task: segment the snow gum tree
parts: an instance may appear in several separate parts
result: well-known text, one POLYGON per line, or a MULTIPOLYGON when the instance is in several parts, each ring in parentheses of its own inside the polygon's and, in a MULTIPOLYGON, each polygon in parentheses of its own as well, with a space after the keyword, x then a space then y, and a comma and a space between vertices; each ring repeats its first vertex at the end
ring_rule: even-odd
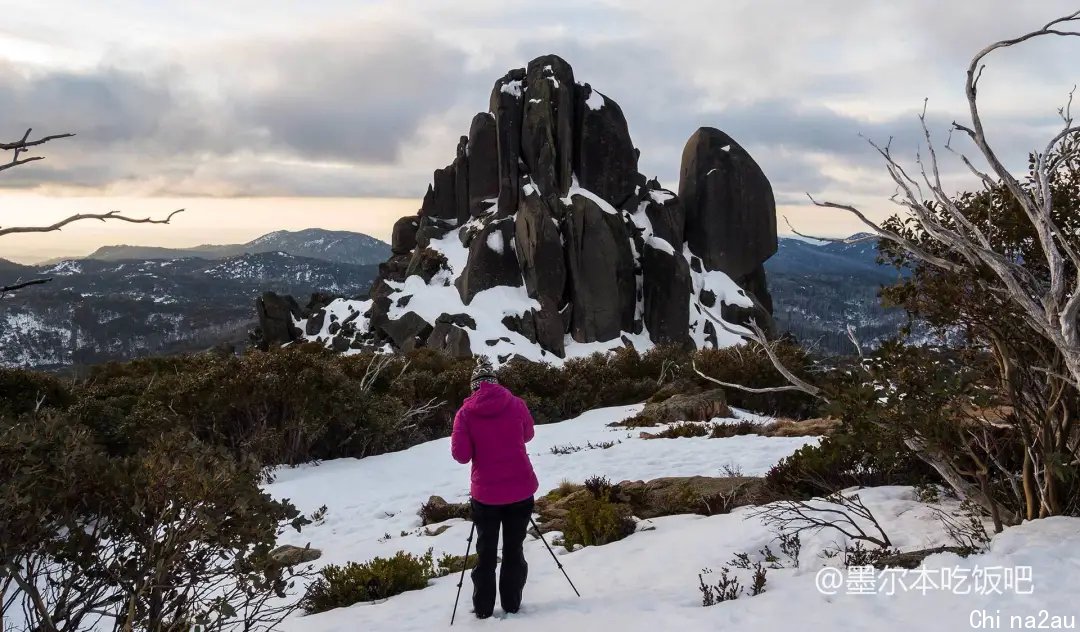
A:
POLYGON ((897 191, 892 199, 902 210, 884 223, 875 222, 854 205, 812 200, 817 206, 854 214, 871 232, 862 239, 876 239, 885 258, 912 271, 910 279, 884 292, 884 298, 943 333, 944 349, 935 350, 890 344, 857 365, 824 378, 802 378, 770 351, 774 346, 755 325, 740 333, 766 350, 789 384, 782 388, 805 392, 829 403, 829 410, 857 429, 899 439, 888 444, 903 446, 932 468, 957 494, 978 504, 993 518, 997 528, 1027 519, 1079 512, 1080 482, 1080 250, 1080 133, 1071 113, 1072 93, 1060 111, 1061 127, 1029 156, 1027 176, 1014 175, 989 139, 977 96, 988 56, 1036 38, 1080 36, 1079 12, 1056 19, 1036 30, 986 46, 975 55, 966 71, 967 122, 954 122, 945 147, 981 185, 980 191, 951 195, 943 184, 938 149, 922 114, 923 149, 912 165, 901 162, 886 145, 871 144, 878 152, 897 191), (972 158, 953 146, 957 140, 968 140, 972 158))

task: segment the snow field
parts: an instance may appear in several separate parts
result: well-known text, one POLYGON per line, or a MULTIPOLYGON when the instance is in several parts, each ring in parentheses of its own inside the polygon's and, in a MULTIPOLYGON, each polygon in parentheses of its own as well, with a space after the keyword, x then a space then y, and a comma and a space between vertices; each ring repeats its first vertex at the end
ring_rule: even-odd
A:
MULTIPOLYGON (((965 559, 949 554, 932 555, 924 564, 928 569, 1031 566, 1033 573, 1032 594, 961 595, 945 590, 884 595, 822 594, 814 584, 819 569, 839 562, 822 558, 821 552, 845 544, 837 532, 804 535, 800 567, 769 570, 765 594, 702 608, 697 585, 702 568, 714 569, 706 578, 712 582, 737 552, 755 553, 768 544, 777 551, 774 534, 745 506, 726 516, 669 516, 642 523, 638 532, 621 541, 568 553, 561 547, 553 547, 583 596, 577 599, 541 542, 530 537, 524 545, 531 572, 521 613, 478 622, 470 614, 470 581, 466 578, 455 626, 464 629, 500 627, 526 632, 560 630, 742 630, 747 631, 926 630, 969 630, 976 613, 998 614, 1003 629, 1008 629, 1010 615, 1076 615, 1075 587, 1080 585, 1080 520, 1065 518, 1038 521, 1010 529, 993 540, 990 553, 965 559)), ((391 454, 280 470, 268 489, 274 496, 290 498, 306 513, 326 504, 330 510, 324 522, 287 536, 284 542, 323 549, 319 564, 363 561, 399 551, 463 554, 470 527, 465 520, 451 520, 446 531, 435 537, 424 535, 415 511, 433 493, 455 503, 467 499, 468 469, 451 461, 447 438, 391 454)), ((638 412, 640 405, 593 410, 573 420, 540 426, 528 449, 545 493, 565 479, 578 482, 591 475, 604 475, 613 481, 694 475, 719 476, 723 465, 737 466, 746 475, 763 475, 770 466, 815 438, 770 438, 754 436, 641 440, 635 431, 609 428, 606 424, 638 412), (620 441, 610 448, 552 455, 551 447, 606 442, 620 441)), ((316 615, 290 617, 282 629, 297 632, 331 632, 361 630, 431 631, 448 625, 456 591, 457 575, 433 581, 427 589, 401 594, 379 603, 357 605, 316 615)), ((897 546, 905 550, 949 544, 932 507, 916 500, 911 488, 881 487, 859 492, 897 546)), ((749 584, 749 571, 736 571, 742 584, 749 584)), ((955 511, 955 500, 941 506, 955 511)), ((739 410, 738 417, 757 417, 739 410)))

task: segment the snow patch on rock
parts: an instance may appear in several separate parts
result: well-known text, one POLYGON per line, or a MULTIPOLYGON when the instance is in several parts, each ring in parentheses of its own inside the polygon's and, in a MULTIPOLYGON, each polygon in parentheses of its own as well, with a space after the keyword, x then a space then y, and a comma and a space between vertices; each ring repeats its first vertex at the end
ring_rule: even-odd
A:
POLYGON ((487 247, 498 254, 503 254, 505 247, 504 239, 502 233, 499 231, 493 231, 487 236, 486 243, 487 247))
POLYGON ((522 97, 522 83, 519 79, 505 83, 501 88, 500 91, 518 98, 522 97))

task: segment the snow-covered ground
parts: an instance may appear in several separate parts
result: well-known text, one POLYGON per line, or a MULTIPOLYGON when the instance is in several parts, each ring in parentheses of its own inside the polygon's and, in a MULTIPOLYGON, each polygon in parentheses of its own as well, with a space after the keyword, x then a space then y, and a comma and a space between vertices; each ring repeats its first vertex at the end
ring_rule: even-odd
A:
MULTIPOLYGON (((945 553, 928 558, 925 572, 939 588, 925 591, 904 590, 917 576, 894 577, 894 594, 847 594, 847 583, 828 596, 815 585, 822 568, 835 564, 820 553, 844 542, 835 532, 804 537, 800 568, 769 570, 765 594, 704 608, 697 580, 702 568, 713 568, 712 581, 737 552, 755 553, 768 544, 777 549, 773 534, 745 507, 727 515, 661 517, 622 541, 568 553, 561 547, 553 547, 583 596, 576 597, 539 539, 525 541, 531 572, 521 613, 479 622, 470 615, 470 585, 467 577, 455 626, 465 629, 498 627, 525 631, 628 630, 718 630, 775 631, 1024 629, 1009 617, 1030 615, 1051 625, 1053 616, 1077 616, 1074 593, 1080 583, 1080 520, 1064 518, 1038 521, 1010 529, 993 540, 990 553, 965 559, 945 553), (1016 567, 1030 568, 1030 581, 986 590, 991 573, 1000 578, 1016 567), (940 587, 943 569, 955 569, 954 579, 967 571, 969 595, 940 587)), ((453 502, 467 498, 468 468, 451 461, 445 438, 391 454, 280 470, 268 490, 275 496, 289 498, 307 513, 325 504, 330 510, 325 520, 283 541, 322 549, 320 564, 360 561, 404 551, 463 554, 470 524, 457 519, 439 536, 424 535, 415 511, 433 493, 453 502)), ((762 475, 776 462, 813 439, 743 436, 724 439, 693 438, 641 440, 636 433, 606 426, 639 410, 638 406, 598 409, 562 423, 539 426, 529 451, 545 493, 565 479, 578 482, 591 475, 603 475, 614 481, 693 475, 719 476, 725 466, 737 467, 746 475, 762 475), (567 454, 552 454, 552 446, 579 446, 619 440, 609 449, 585 449, 567 454)), ((329 632, 364 630, 428 631, 448 626, 456 590, 457 576, 434 580, 427 589, 400 594, 380 603, 361 604, 316 615, 297 615, 284 622, 284 631, 329 632)), ((897 546, 903 550, 949 544, 931 506, 918 502, 910 488, 882 487, 860 492, 897 546)), ((750 582, 748 571, 737 571, 744 586, 750 582)))

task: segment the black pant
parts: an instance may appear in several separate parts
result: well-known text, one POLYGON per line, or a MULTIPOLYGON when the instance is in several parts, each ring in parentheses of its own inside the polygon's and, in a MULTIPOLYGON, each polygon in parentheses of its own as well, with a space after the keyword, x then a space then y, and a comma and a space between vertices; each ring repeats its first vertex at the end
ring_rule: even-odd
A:
POLYGON ((471 573, 474 587, 473 594, 473 603, 476 616, 483 618, 491 616, 494 610, 496 593, 495 573, 498 560, 498 545, 500 525, 503 531, 502 565, 499 577, 499 594, 503 610, 510 613, 517 612, 520 606, 528 569, 523 550, 523 544, 534 506, 534 499, 530 497, 522 501, 505 505, 488 505, 471 500, 471 515, 477 531, 477 564, 471 573))

